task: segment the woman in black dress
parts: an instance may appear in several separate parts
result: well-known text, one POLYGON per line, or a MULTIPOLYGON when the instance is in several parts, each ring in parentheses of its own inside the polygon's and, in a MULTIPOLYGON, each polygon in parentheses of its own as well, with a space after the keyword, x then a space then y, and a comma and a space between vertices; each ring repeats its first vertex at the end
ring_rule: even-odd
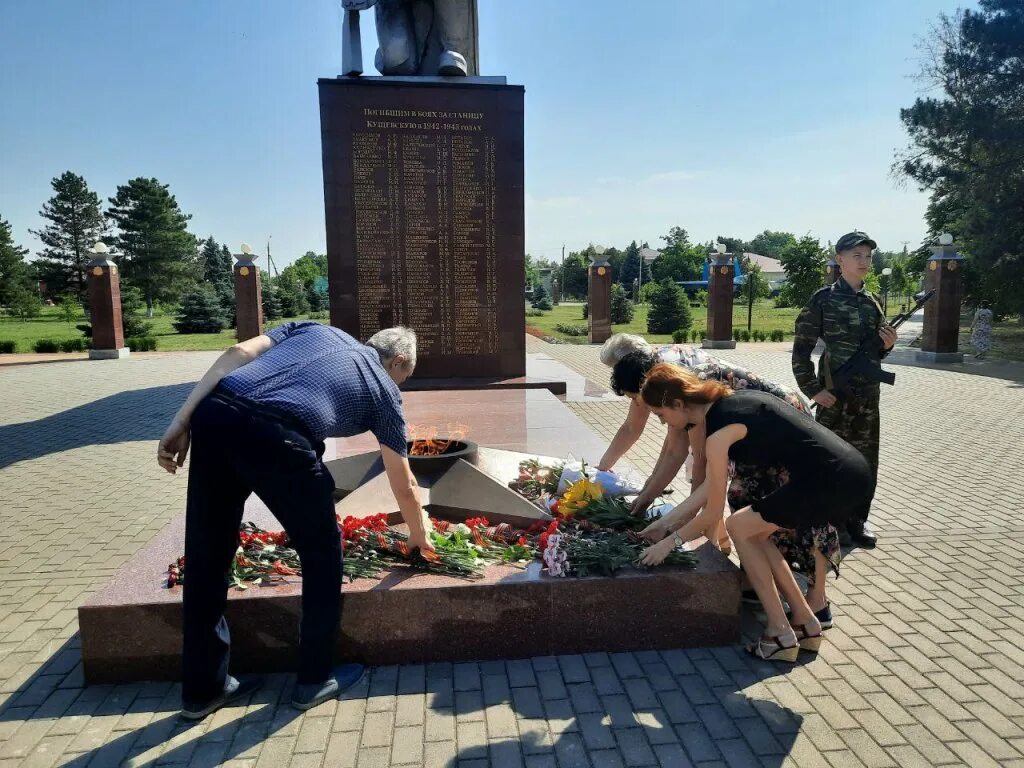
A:
POLYGON ((751 583, 765 610, 769 622, 763 637, 749 651, 763 659, 795 661, 800 647, 816 652, 821 642, 821 626, 800 590, 787 563, 771 537, 779 530, 800 530, 830 524, 838 527, 873 493, 874 479, 862 454, 825 427, 804 416, 774 396, 758 391, 733 392, 719 381, 703 381, 673 365, 659 364, 650 371, 640 396, 665 425, 688 430, 703 423, 707 437, 705 451, 707 465, 705 481, 690 497, 654 525, 665 531, 666 538, 646 549, 641 562, 656 566, 674 547, 714 532, 721 521, 729 460, 746 465, 784 467, 789 480, 730 516, 726 525, 751 583), (778 590, 791 605, 792 626, 787 618, 778 590))

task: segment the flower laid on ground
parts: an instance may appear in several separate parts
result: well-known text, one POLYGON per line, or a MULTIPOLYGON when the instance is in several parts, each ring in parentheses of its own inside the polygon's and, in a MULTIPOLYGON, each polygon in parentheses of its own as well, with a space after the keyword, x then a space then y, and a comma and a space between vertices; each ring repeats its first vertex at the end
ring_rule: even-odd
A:
MULTIPOLYGON (((573 531, 562 530, 558 537, 559 558, 555 569, 548 569, 551 576, 613 576, 622 569, 629 567, 639 567, 639 559, 647 544, 634 534, 604 531, 595 533, 577 529, 573 531)), ((696 567, 697 559, 693 552, 673 550, 663 563, 691 569, 696 567)), ((545 551, 545 561, 547 564, 547 551, 545 551)))
POLYGON ((529 501, 544 503, 546 499, 557 494, 558 485, 564 468, 564 463, 559 463, 548 465, 542 464, 538 459, 529 459, 520 463, 518 477, 507 485, 529 501))
MULTIPOLYGON (((349 580, 378 577, 384 569, 403 566, 453 576, 472 578, 481 577, 484 567, 493 562, 520 563, 533 561, 537 549, 527 534, 506 524, 491 526, 485 517, 472 518, 463 523, 454 524, 432 519, 431 541, 437 551, 425 554, 409 548, 407 535, 387 524, 387 515, 380 514, 361 518, 349 516, 339 521, 344 555, 342 572, 349 580)), ((254 585, 270 585, 282 582, 286 576, 302 576, 301 565, 297 551, 291 547, 286 532, 265 531, 250 523, 243 523, 240 529, 238 550, 232 562, 230 574, 231 586, 243 590, 254 585)), ((170 588, 184 583, 186 558, 182 557, 168 567, 166 585, 170 588)))
POLYGON ((558 504, 558 514, 564 517, 570 517, 586 507, 591 503, 603 496, 602 487, 584 476, 570 485, 562 496, 558 504))

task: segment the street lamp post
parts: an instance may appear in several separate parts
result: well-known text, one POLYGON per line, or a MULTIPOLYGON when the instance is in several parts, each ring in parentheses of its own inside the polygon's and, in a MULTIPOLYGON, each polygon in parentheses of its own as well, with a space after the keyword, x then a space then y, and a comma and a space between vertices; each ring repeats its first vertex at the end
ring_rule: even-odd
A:
POLYGON ((882 270, 881 275, 886 278, 885 285, 883 291, 883 314, 887 314, 887 301, 890 283, 889 279, 892 273, 892 268, 887 267, 882 270))

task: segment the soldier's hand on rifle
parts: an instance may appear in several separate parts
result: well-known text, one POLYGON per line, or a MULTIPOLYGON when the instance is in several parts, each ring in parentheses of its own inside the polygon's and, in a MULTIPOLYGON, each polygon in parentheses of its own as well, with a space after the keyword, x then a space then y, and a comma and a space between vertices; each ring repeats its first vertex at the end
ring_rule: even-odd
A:
POLYGON ((836 402, 836 398, 829 390, 822 390, 811 399, 820 406, 823 407, 832 407, 836 402))
POLYGON ((879 328, 879 335, 883 342, 884 349, 888 350, 892 348, 896 342, 897 338, 897 333, 895 329, 888 325, 884 325, 879 328))

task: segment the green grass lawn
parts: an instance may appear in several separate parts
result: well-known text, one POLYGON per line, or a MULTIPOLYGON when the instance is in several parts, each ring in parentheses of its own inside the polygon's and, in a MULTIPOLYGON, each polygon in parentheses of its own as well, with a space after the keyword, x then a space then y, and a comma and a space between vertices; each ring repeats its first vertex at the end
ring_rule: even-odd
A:
MULTIPOLYGON (((61 318, 57 307, 44 307, 39 317, 26 320, 0 315, 0 341, 12 340, 16 342, 16 351, 20 353, 32 352, 34 343, 38 340, 45 339, 59 341, 82 338, 82 333, 74 325, 85 322, 84 314, 69 324, 61 318)), ((176 319, 175 314, 159 311, 150 321, 153 327, 149 335, 157 337, 157 351, 196 351, 225 349, 235 343, 235 330, 230 328, 215 334, 179 334, 172 325, 176 319)), ((290 320, 307 319, 302 318, 285 318, 269 322, 266 327, 271 328, 290 320)))
MULTIPOLYGON (((540 330, 546 335, 572 343, 586 343, 586 336, 574 337, 555 331, 555 325, 562 323, 585 326, 587 321, 582 318, 582 305, 568 305, 562 304, 540 317, 526 317, 526 324, 540 330)), ((754 303, 751 329, 767 333, 773 330, 783 330, 789 339, 793 336, 795 319, 800 309, 796 308, 776 309, 771 300, 754 303)), ((613 331, 640 334, 653 343, 671 342, 671 334, 648 334, 646 330, 648 306, 640 305, 636 309, 633 321, 629 324, 613 325, 613 331)), ((734 305, 733 322, 734 329, 747 330, 747 306, 734 305)), ((692 329, 707 330, 706 307, 691 307, 693 322, 692 329)))
MULTIPOLYGON (((57 307, 44 307, 40 317, 26 320, 0 315, 0 341, 12 340, 16 342, 16 352, 32 352, 34 343, 41 339, 60 341, 79 338, 83 335, 74 325, 85 321, 84 315, 70 323, 60 319, 57 307)), ((150 321, 154 325, 150 335, 157 337, 157 351, 224 350, 235 342, 234 329, 227 329, 217 334, 178 334, 173 327, 175 315, 159 311, 150 321)), ((992 346, 988 357, 993 359, 1024 360, 1024 324, 1019 317, 994 324, 992 346)), ((554 326, 559 323, 586 326, 586 321, 582 317, 582 305, 561 304, 541 317, 527 317, 527 324, 549 336, 573 343, 586 343, 586 337, 572 337, 555 331, 554 326)), ((766 332, 779 328, 791 339, 798 308, 775 309, 771 301, 760 301, 754 307, 752 328, 766 332)), ((638 306, 633 322, 612 327, 614 331, 641 334, 654 343, 671 342, 671 335, 647 335, 646 330, 647 306, 638 306)), ((972 313, 966 311, 961 318, 960 350, 972 352, 969 334, 972 313)), ((734 305, 734 328, 746 330, 747 312, 746 306, 734 305)), ((706 308, 691 307, 694 322, 693 329, 706 330, 706 308)), ((278 319, 267 324, 268 329, 290 320, 304 320, 306 317, 278 319)))

